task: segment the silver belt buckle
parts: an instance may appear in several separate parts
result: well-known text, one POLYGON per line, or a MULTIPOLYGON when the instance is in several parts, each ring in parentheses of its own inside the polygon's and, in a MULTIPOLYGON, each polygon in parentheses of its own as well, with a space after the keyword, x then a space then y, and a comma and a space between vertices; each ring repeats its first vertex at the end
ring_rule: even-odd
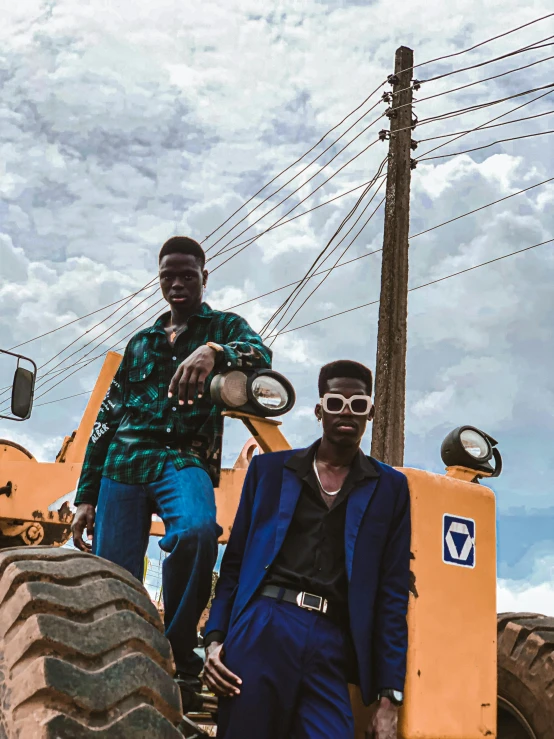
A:
POLYGON ((302 608, 309 610, 315 610, 319 612, 327 613, 328 601, 319 596, 305 592, 299 592, 296 598, 297 605, 302 608))

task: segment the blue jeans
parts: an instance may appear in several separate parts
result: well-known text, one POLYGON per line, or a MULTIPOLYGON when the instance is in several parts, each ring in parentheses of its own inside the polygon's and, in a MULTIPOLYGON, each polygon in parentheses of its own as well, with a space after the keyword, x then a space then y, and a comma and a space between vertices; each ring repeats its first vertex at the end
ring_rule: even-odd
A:
POLYGON ((224 661, 227 667, 242 679, 239 695, 231 698, 219 698, 217 739, 354 739, 354 724, 347 682, 348 634, 324 615, 302 609, 295 605, 262 596, 253 599, 231 627, 224 641, 224 661))
POLYGON ((197 625, 211 594, 212 574, 218 551, 217 541, 222 529, 217 525, 214 489, 208 474, 199 467, 188 467, 178 471, 172 463, 167 462, 158 481, 144 484, 126 484, 102 477, 97 507, 93 544, 93 553, 122 566, 142 582, 144 573, 144 560, 149 539, 151 516, 154 508, 164 522, 166 534, 159 541, 160 548, 168 554, 162 564, 162 586, 166 635, 173 650, 177 671, 194 681, 202 669, 202 659, 193 651, 197 646, 197 625))

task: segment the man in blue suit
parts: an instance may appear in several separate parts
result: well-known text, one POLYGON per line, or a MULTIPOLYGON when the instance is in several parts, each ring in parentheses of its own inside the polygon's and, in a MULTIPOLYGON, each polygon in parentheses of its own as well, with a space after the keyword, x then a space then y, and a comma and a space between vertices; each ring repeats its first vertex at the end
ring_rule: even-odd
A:
POLYGON ((406 667, 410 548, 410 503, 406 476, 361 452, 360 442, 373 415, 371 370, 355 362, 344 360, 323 366, 319 379, 320 401, 314 411, 323 428, 323 436, 307 449, 260 455, 251 461, 206 628, 207 659, 203 676, 208 687, 219 695, 218 738, 223 739, 353 739, 354 730, 347 682, 358 682, 365 705, 379 701, 367 734, 378 739, 396 739, 398 706, 402 704, 406 667))

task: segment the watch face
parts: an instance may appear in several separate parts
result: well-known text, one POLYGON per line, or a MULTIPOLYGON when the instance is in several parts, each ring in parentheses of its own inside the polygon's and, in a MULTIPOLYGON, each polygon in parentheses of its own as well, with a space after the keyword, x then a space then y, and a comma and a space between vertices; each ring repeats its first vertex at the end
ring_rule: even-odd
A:
POLYGON ((396 701, 401 702, 403 701, 403 693, 399 691, 393 690, 393 696, 396 701))

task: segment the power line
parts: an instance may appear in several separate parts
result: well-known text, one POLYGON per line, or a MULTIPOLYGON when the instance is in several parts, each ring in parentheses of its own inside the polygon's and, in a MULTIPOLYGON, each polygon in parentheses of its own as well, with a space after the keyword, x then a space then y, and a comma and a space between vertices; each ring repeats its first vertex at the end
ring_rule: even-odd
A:
POLYGON ((301 161, 316 148, 319 144, 323 142, 326 137, 341 125, 352 115, 362 108, 381 87, 386 84, 387 80, 384 80, 355 108, 349 113, 338 123, 330 129, 307 151, 290 165, 275 176, 236 210, 213 231, 205 237, 201 243, 203 243, 224 226, 243 208, 247 206, 253 200, 267 187, 277 180, 281 175, 285 173, 301 161))
MULTIPOLYGON (((86 344, 71 355, 61 362, 49 371, 43 378, 49 376, 47 375, 52 375, 54 370, 66 361, 72 356, 82 351, 92 344, 96 342, 99 347, 98 339, 107 332, 111 328, 121 321, 123 319, 118 319, 120 320, 110 326, 101 334, 91 341, 86 344)), ((117 331, 113 332, 110 334, 108 334, 108 339, 116 333, 118 332, 136 320, 147 311, 154 307, 163 301, 163 297, 158 300, 153 305, 149 306, 137 316, 136 316, 126 323, 121 326, 117 331)), ((50 379, 55 379, 55 377, 65 372, 71 368, 63 368, 63 369, 54 374, 54 375, 55 376, 50 379)), ((337 199, 339 197, 343 197, 341 196, 347 193, 345 193, 338 197, 333 199, 337 199)), ((360 186, 359 185, 358 188, 353 188, 358 190, 360 186)), ((308 212, 310 211, 305 211, 304 214, 308 212)), ((319 207, 321 206, 317 206, 315 207, 319 207)), ((351 192, 353 191, 348 191, 351 192)), ((298 214, 301 215, 303 214, 298 214)), ((136 328, 135 331, 137 330, 136 328)), ((91 353, 90 351, 89 354, 91 353)))
MULTIPOLYGON (((501 256, 445 276, 428 282, 418 286, 409 289, 408 292, 415 291, 460 275, 487 265, 530 250, 542 245, 553 242, 554 238, 552 238, 539 243, 501 256)), ((375 300, 325 317, 282 332, 283 334, 288 333, 302 329, 348 313, 356 311, 363 308, 378 304, 380 300, 375 300)))
MULTIPOLYGON (((42 381, 37 385, 37 389, 43 389, 45 385, 54 380, 62 374, 71 370, 67 375, 35 398, 37 399, 42 397, 59 385, 64 382, 77 372, 83 369, 97 359, 106 355, 104 350, 102 353, 85 361, 86 354, 81 360, 71 367, 67 367, 61 370, 49 379, 42 381), (80 366, 76 366, 78 363, 80 366)), ((116 345, 125 340, 137 332, 138 330, 152 319, 151 314, 146 321, 145 321, 126 335, 120 338, 110 347, 106 351, 112 351, 116 345)), ((156 307, 156 303, 145 311, 143 311, 141 315, 148 311, 152 308, 156 307)), ((138 319, 134 318, 125 325, 127 325, 138 319)), ((125 326, 121 326, 116 333, 121 330, 125 326)))
MULTIPOLYGON (((203 239, 202 244, 224 226, 239 212, 257 197, 267 187, 272 184, 283 174, 300 162, 323 142, 327 136, 342 125, 349 118, 360 109, 389 81, 385 79, 356 107, 351 111, 338 123, 326 132, 313 146, 286 168, 281 171, 246 201, 216 228, 203 239)), ((511 34, 553 16, 554 14, 551 13, 492 37, 486 39, 468 48, 425 61, 414 66, 413 68, 419 68, 426 65, 459 56, 474 50, 493 41, 511 34)))
MULTIPOLYGON (((273 294, 289 287, 299 284, 304 278, 286 284, 260 295, 246 300, 231 307, 225 310, 231 310, 263 298, 273 294)), ((377 251, 368 252, 345 262, 339 264, 334 267, 327 268, 314 273, 307 279, 310 280, 315 277, 349 265, 360 260, 377 253, 382 250, 375 250, 377 251)))
POLYGON ((412 69, 419 68, 423 66, 467 53, 487 44, 518 31, 529 26, 547 19, 554 16, 554 13, 550 13, 502 33, 478 43, 461 51, 456 52, 433 59, 427 61, 413 66, 412 69))
MULTIPOLYGON (((551 180, 547 180, 545 181, 534 185, 512 194, 513 195, 506 196, 506 197, 488 204, 477 209, 475 209, 467 213, 461 215, 455 218, 437 225, 428 229, 427 230, 414 235, 409 238, 414 238, 418 236, 440 227, 449 223, 453 222, 453 221, 466 216, 490 206, 521 193, 538 186, 544 184, 551 180)), ((41 397, 45 394, 49 392, 55 387, 62 383, 65 379, 67 379, 73 374, 81 369, 82 369, 90 363, 90 361, 94 361, 95 357, 82 366, 76 369, 64 378, 54 385, 47 390, 39 396, 37 397, 41 397)), ((117 344, 118 343, 137 331, 135 328, 132 332, 122 339, 118 340, 117 344)), ((135 318, 130 321, 126 324, 124 325, 127 325, 137 319, 135 318)), ((150 321, 150 316, 149 319, 141 325, 150 321)), ((156 303, 154 306, 150 306, 149 310, 153 307, 155 307, 156 303)), ((120 329, 124 327, 119 327, 121 328, 117 330, 122 330, 120 329)), ((301 281, 300 282, 304 282, 304 279, 301 281)), ((79 362, 82 363, 83 359, 79 362)), ((161 302, 161 300, 156 302, 161 302)), ((380 250, 375 250, 378 251, 382 251, 380 250)), ((371 253, 375 253, 377 252, 373 252, 371 253)), ((65 369, 69 369, 71 368, 67 368, 65 369)), ((62 372, 64 371, 66 370, 62 370, 62 372)), ((61 372, 57 374, 61 374, 61 372)), ((366 256, 368 255, 363 255, 366 256)), ((56 378, 51 378, 54 379, 56 378)))
POLYGON ((554 93, 554 89, 550 89, 544 93, 513 108, 512 109, 490 119, 468 131, 456 135, 448 141, 442 143, 428 150, 421 155, 425 157, 429 154, 451 143, 469 133, 472 133, 481 129, 486 125, 498 120, 544 97, 554 93))
MULTIPOLYGON (((323 202, 318 205, 304 211, 284 221, 278 220, 271 226, 264 231, 260 236, 270 232, 287 224, 322 207, 358 190, 369 185, 372 180, 369 180, 341 194, 323 202)), ((246 244, 252 244, 256 237, 251 237, 241 242, 221 250, 217 256, 233 251, 246 244)), ((386 174, 382 176, 386 178, 386 174)))
POLYGON ((88 391, 83 391, 79 393, 49 401, 46 401, 42 403, 37 404, 33 407, 40 407, 46 405, 63 401, 69 399, 77 397, 83 395, 89 395, 92 393, 92 389, 88 391))
MULTIPOLYGON (((55 332, 82 319, 101 311, 118 303, 122 302, 127 301, 149 287, 153 283, 156 278, 153 279, 143 287, 137 291, 117 301, 104 307, 85 315, 71 321, 64 325, 45 333, 21 343, 12 348, 12 350, 26 344, 55 332)), ((283 223, 278 222, 269 229, 268 229, 258 236, 264 235, 262 234, 268 232, 268 231, 285 224, 303 215, 323 206, 328 203, 354 191, 356 189, 363 186, 361 185, 356 188, 333 198, 315 207, 295 216, 287 221, 283 223)), ((452 134, 454 136, 462 136, 480 129, 481 128, 487 128, 493 126, 488 126, 482 125, 482 126, 457 133, 458 134, 452 134)), ((436 138, 448 137, 450 134, 446 134, 442 136, 432 137, 429 139, 424 139, 424 141, 429 140, 436 138)), ((431 122, 437 118, 433 118, 428 120, 426 119, 420 122, 420 125, 424 123, 431 122)), ((523 118, 518 120, 525 120, 529 118, 538 117, 548 113, 542 113, 537 116, 531 116, 527 118, 523 118)), ((97 324, 90 329, 85 332, 85 334, 92 330, 103 322, 99 322, 99 324, 97 324)), ((517 122, 517 118, 515 121, 509 121, 503 124, 497 124, 500 125, 507 125, 508 123, 517 122)), ((57 356, 71 346, 71 344, 63 349, 61 353, 60 351, 57 356)), ((513 110, 516 110, 524 106, 517 106, 519 107, 513 110)), ((249 240, 245 243, 249 244, 251 240, 249 240)), ((453 115, 453 112, 446 115, 453 115)), ((426 157, 426 159, 430 159, 432 157, 426 157)), ((422 158, 417 161, 421 161, 424 159, 422 158)), ((534 101, 527 101, 529 102, 535 102, 534 101)), ((235 245, 237 247, 241 245, 235 245)), ((527 94, 525 93, 519 93, 522 94, 527 94)), ((538 99, 540 98, 535 98, 535 100, 538 99)), ((236 247, 231 247, 232 249, 236 247)), ((217 266, 222 266, 221 264, 217 266)), ((507 113, 502 115, 509 114, 507 113)), ((525 103, 525 105, 529 103, 525 103)), ((73 343, 75 343, 76 339, 73 343)), ((540 97, 544 96, 539 96, 540 97)))
MULTIPOLYGON (((295 287, 291 293, 261 329, 261 336, 268 330, 271 324, 303 288, 304 283, 308 275, 314 270, 329 248, 333 241, 338 235, 353 215, 372 186, 379 178, 386 163, 388 158, 386 156, 382 161, 370 184, 364 191, 353 207, 343 220, 337 229, 333 234, 325 246, 320 252, 297 287, 295 287)), ((370 201, 374 198, 378 191, 377 189, 370 201)))
MULTIPOLYGON (((436 225, 425 231, 420 232, 409 237, 411 239, 433 230, 437 229, 454 221, 462 218, 507 199, 549 182, 551 180, 547 180, 514 193, 499 200, 492 202, 473 210, 460 215, 455 218, 436 225)), ((382 251, 382 248, 380 248, 349 261, 342 264, 337 265, 337 268, 348 265, 354 261, 376 254, 382 251)), ((287 285, 270 292, 262 295, 257 298, 253 298, 235 306, 235 308, 248 302, 251 302, 267 295, 296 283, 291 283, 287 285)), ((313 277, 323 273, 323 270, 310 276, 313 277)), ((335 268, 331 268, 328 270, 330 271, 335 268)))
MULTIPOLYGON (((355 108, 337 124, 333 127, 322 137, 320 139, 316 144, 297 160, 291 164, 291 165, 281 172, 256 193, 233 214, 221 224, 217 229, 207 236, 205 238, 201 243, 202 243, 208 238, 215 233, 224 225, 241 209, 250 202, 261 192, 268 186, 273 182, 282 174, 290 169, 303 159, 304 157, 316 148, 318 144, 322 142, 331 132, 337 128, 343 123, 352 115, 360 109, 378 90, 381 87, 386 83, 386 80, 378 86, 370 95, 366 97, 362 103, 355 108)), ((10 350, 16 349, 28 343, 30 343, 60 330, 74 323, 97 313, 110 307, 126 300, 133 297, 151 285, 157 278, 156 277, 151 279, 148 283, 139 290, 119 300, 104 306, 103 307, 89 313, 72 320, 63 325, 35 337, 19 344, 11 348, 10 350)), ((330 148, 335 144, 350 130, 372 110, 378 105, 380 101, 367 111, 349 128, 329 147, 313 161, 315 161, 330 148)), ((315 208, 304 212, 307 213, 311 212, 311 210, 315 210, 316 208, 321 207, 327 203, 323 203, 315 208)), ((343 193, 343 194, 326 202, 331 202, 336 199, 345 195, 349 193, 343 193)), ((332 158, 320 171, 326 167, 335 157, 332 158)), ((214 244, 205 251, 207 252, 216 245, 214 244)), ((358 138, 359 135, 354 138, 347 146, 358 138)), ((63 353, 71 344, 64 348, 63 353)), ((346 147, 345 147, 338 153, 340 154, 346 147)), ((303 214, 298 214, 300 215, 295 217, 296 218, 303 214)), ((271 197, 276 193, 272 193, 271 197)), ((366 129, 360 133, 363 133, 366 129)), ((294 220, 293 218, 289 220, 294 220)), ((293 194, 295 193, 291 193, 291 195, 293 194)), ((266 200, 268 199, 270 198, 266 198, 266 200)), ((356 189, 358 188, 353 188, 356 189)), ((74 343, 76 342, 71 342, 74 343)))
POLYGON ((533 43, 494 58, 465 67, 459 68, 455 70, 422 80, 417 80, 421 84, 428 83, 434 81, 456 74, 478 68, 525 52, 539 49, 552 44, 548 44, 544 43, 554 38, 554 35, 550 35, 533 43))
MULTIPOLYGON (((479 103, 474 105, 439 114, 417 121, 416 125, 421 125, 454 117, 467 113, 475 112, 484 108, 490 107, 514 98, 520 97, 533 92, 540 90, 554 87, 554 82, 546 85, 524 91, 508 96, 483 103, 479 103)), ((413 102, 418 103, 431 98, 446 94, 451 91, 447 91, 413 102)), ((405 104, 389 109, 388 113, 390 114, 402 108, 405 104)), ((409 127, 415 129, 415 124, 409 127)))
MULTIPOLYGON (((157 275, 149 281, 146 285, 136 291, 98 309, 89 313, 78 317, 56 328, 42 334, 36 336, 9 349, 11 351, 31 342, 38 340, 91 316, 138 295, 152 285, 152 283, 158 279, 157 275)), ((299 218, 357 191, 362 188, 367 186, 371 180, 369 180, 353 188, 333 197, 314 207, 304 211, 281 223, 278 223, 269 230, 285 225, 299 218)), ((100 324, 97 324, 80 335, 80 339, 100 324)), ((69 344, 62 351, 68 349, 71 344, 69 344)), ((241 243, 249 243, 250 239, 248 240, 241 243)), ((158 290, 158 285, 156 285, 154 290, 158 290)), ((234 248, 243 244, 239 244, 229 250, 234 248)), ((114 315, 113 312, 110 317, 114 315)))
MULTIPOLYGON (((311 209, 305 211, 297 215, 285 222, 275 227, 277 227, 280 225, 284 225, 289 222, 297 218, 321 207, 327 204, 343 197, 354 192, 362 187, 366 187, 371 181, 369 181, 351 189, 346 192, 336 196, 325 202, 311 209)), ((137 316, 133 318, 122 326, 115 332, 114 332, 107 337, 109 338, 120 330, 136 320, 147 311, 149 311, 151 307, 157 305, 163 301, 163 299, 159 299, 158 301, 151 306, 149 306, 137 316)), ((55 369, 60 366, 63 362, 61 362, 53 368, 49 372, 42 376, 42 379, 50 375, 54 374, 54 376, 58 376, 70 368, 64 368, 55 373, 55 369)), ((76 354, 85 349, 99 338, 101 338, 98 336, 90 342, 86 344, 64 360, 64 363, 68 359, 75 354, 76 354)), ((96 324, 84 333, 88 333, 95 328, 101 324, 96 324)), ((64 348, 61 352, 59 352, 57 356, 69 348, 70 344, 64 348)), ((112 327, 117 324, 112 324, 112 326, 107 328, 112 327)), ((52 361, 53 357, 47 364, 52 361)), ((77 340, 71 343, 75 343, 78 339, 77 340)), ((9 388, 6 389, 9 391, 9 388)), ((132 294, 135 295, 135 293, 132 294)), ((293 284, 295 283, 290 283, 293 284)), ((145 301, 140 301, 143 302, 145 301)), ((250 301, 245 301, 248 302, 250 301)), ((116 322, 117 323, 120 321, 116 322)), ((102 332, 105 333, 107 332, 102 332)), ((80 338, 83 336, 79 337, 80 338)), ((104 355, 99 355, 102 356, 104 355)))
POLYGON ((443 222, 439 224, 412 235, 408 238, 412 239, 437 229, 467 216, 473 214, 486 208, 499 203, 523 193, 545 184, 554 180, 554 177, 548 179, 518 191, 480 207, 474 209, 461 215, 443 222))
POLYGON ((54 333, 75 323, 113 306, 137 295, 149 287, 157 278, 152 278, 148 283, 138 290, 115 301, 91 312, 78 317, 56 328, 32 338, 10 348, 8 351, 13 351, 18 348, 32 342, 54 333))
POLYGON ((470 106, 427 118, 419 122, 418 125, 422 125, 424 123, 429 123, 447 119, 452 117, 456 117, 465 113, 475 112, 479 110, 499 104, 508 100, 520 97, 530 93, 545 89, 550 89, 554 87, 554 83, 549 83, 549 84, 530 89, 525 91, 491 101, 470 106))
MULTIPOLYGON (((408 238, 412 239, 429 232, 437 229, 443 226, 458 220, 474 213, 523 193, 554 180, 554 177, 528 187, 475 209, 443 222, 411 236, 408 238)), ((65 378, 50 388, 44 393, 37 397, 41 397, 48 392, 83 367, 80 367, 72 372, 65 378)), ((266 339, 273 338, 273 335, 269 335, 266 339)), ((118 343, 128 337, 124 337, 117 342, 118 343)), ((372 253, 375 253, 383 250, 379 249, 372 253)), ((131 334, 136 332, 135 328, 131 334)), ((290 331, 288 330, 282 333, 287 333, 290 331)))
MULTIPOLYGON (((72 371, 56 383, 37 396, 37 399, 49 393, 56 387, 63 383, 73 375, 85 368, 94 361, 100 357, 96 356, 91 358, 85 362, 81 361, 81 366, 74 369, 69 367, 65 369, 68 370, 73 369, 72 371)), ((116 344, 118 344, 137 332, 136 327, 128 334, 120 339, 111 347, 109 347, 107 351, 111 351, 116 344)), ((54 377, 47 380, 39 386, 40 389, 44 388, 44 385, 57 378, 54 377)), ((149 322, 153 316, 150 316, 142 325, 149 322)), ((105 355, 104 351, 101 356, 105 355)))
MULTIPOLYGON (((108 334, 107 339, 113 336, 131 323, 137 320, 138 316, 132 318, 117 329, 109 333, 115 326, 126 318, 129 314, 126 314, 113 323, 95 337, 87 342, 81 347, 77 349, 55 365, 43 376, 45 377, 52 374, 56 369, 67 362, 72 357, 98 342, 99 339, 106 334, 108 334)), ((144 312, 148 311, 164 299, 160 298, 151 305, 139 312, 139 316, 143 315, 144 312)), ((149 298, 145 298, 141 303, 145 302, 149 298)), ((40 369, 42 369, 50 362, 48 362, 40 369)), ((63 352, 59 351, 57 356, 63 352)))
MULTIPOLYGON (((552 238, 533 245, 492 259, 436 279, 415 287, 409 289, 410 292, 432 285, 474 270, 479 268, 528 251, 543 245, 554 241, 554 238, 552 238)), ((296 331, 327 320, 373 305, 378 304, 380 300, 376 300, 336 313, 335 313, 320 319, 280 332, 275 338, 279 335, 296 331)), ((85 394, 90 394, 92 390, 79 393, 43 403, 37 405, 36 407, 53 403, 59 402, 85 394)), ((356 259, 362 258, 369 255, 363 255, 364 256, 356 259)))
MULTIPOLYGON (((231 239, 210 258, 218 256, 227 247, 234 241, 245 233, 288 200, 312 180, 319 175, 349 146, 367 131, 373 125, 385 115, 383 113, 375 119, 344 146, 326 163, 317 172, 312 175, 303 183, 278 203, 231 239)), ((350 159, 320 185, 313 190, 309 195, 285 214, 280 220, 284 218, 299 206, 303 202, 339 173, 343 169, 354 161, 380 140, 376 139, 350 159)), ((260 237, 257 236, 253 239, 255 240, 260 237)))
MULTIPOLYGON (((376 139, 344 164, 329 177, 283 215, 272 228, 273 228, 322 187, 337 175, 347 166, 364 153, 376 143, 380 140, 376 139)), ((254 237, 237 251, 215 267, 212 271, 212 273, 220 268, 248 247, 271 229, 267 229, 254 237)))
MULTIPOLYGON (((42 387, 47 382, 46 378, 53 375, 51 380, 63 373, 69 368, 58 369, 73 357, 83 351, 89 346, 93 344, 116 325, 126 318, 127 313, 109 326, 101 333, 70 354, 55 365, 47 372, 41 375, 40 382, 36 388, 42 387)), ((78 337, 52 357, 38 369, 42 370, 56 358, 81 339, 85 335, 99 326, 104 322, 100 321, 78 337)), ((123 328, 136 319, 134 318, 115 331, 108 335, 108 339, 117 333, 123 328)), ((114 312, 110 316, 110 318, 122 308, 131 300, 133 295, 114 312)), ((7 395, 10 391, 10 387, 6 387, 0 393, 0 397, 7 395)), ((153 296, 149 295, 138 303, 137 307, 153 296)), ((86 355, 79 360, 82 361, 87 355, 86 355)), ((92 353, 89 350, 88 354, 92 353)))
MULTIPOLYGON (((219 230, 223 226, 238 212, 250 202, 268 186, 274 182, 279 176, 289 170, 315 149, 331 132, 335 130, 352 115, 365 105, 368 101, 386 82, 386 79, 371 92, 363 101, 338 123, 330 129, 303 155, 271 180, 258 191, 216 229, 205 237, 204 241, 219 230)), ((72 324, 126 300, 143 290, 153 283, 156 278, 154 278, 138 291, 96 310, 72 320, 63 325, 18 344, 11 348, 13 350, 58 331, 72 324)), ((464 54, 492 41, 510 34, 528 26, 546 19, 554 14, 548 14, 523 25, 488 39, 466 49, 423 62, 415 66, 420 67, 428 64, 464 54)), ((523 50, 528 50, 534 46, 530 45, 523 50)))
MULTIPOLYGON (((240 223, 244 222, 247 218, 266 202, 305 172, 313 164, 334 146, 359 122, 378 106, 383 101, 379 100, 336 139, 316 157, 301 170, 276 190, 259 203, 237 222, 206 250, 206 254, 212 249, 237 227, 240 223)), ((318 174, 332 162, 337 156, 363 133, 368 129, 366 128, 351 141, 336 155, 319 170, 318 174)), ((258 222, 257 221, 227 243, 232 243, 232 241, 258 222)), ((291 195, 298 191, 298 187, 291 195)), ((305 184, 311 180, 308 179, 305 184)), ((285 202, 287 198, 280 203, 285 202)))
MULTIPOLYGON (((542 40, 499 57, 464 68, 457 69, 434 78, 430 78, 425 80, 416 80, 408 87, 390 94, 397 95, 407 89, 417 90, 423 84, 464 71, 474 69, 523 52, 530 51, 553 46, 554 42, 548 43, 540 43, 554 38, 554 34, 542 40)), ((473 86, 505 76, 542 63, 549 60, 554 57, 547 57, 528 64, 485 78, 437 93, 417 100, 413 99, 413 103, 419 103, 473 86)), ((391 112, 404 107, 402 104, 391 108, 391 112)))
POLYGON ((331 268, 319 283, 315 287, 304 300, 292 315, 287 322, 277 333, 272 340, 270 346, 272 346, 276 339, 290 324, 315 293, 318 291, 330 275, 339 265, 340 260, 347 252, 357 238, 362 232, 373 217, 386 200, 384 196, 362 226, 346 247, 342 252, 339 257, 331 268))
MULTIPOLYGON (((264 298, 289 287, 299 284, 304 278, 288 283, 259 295, 240 302, 223 310, 227 311, 231 311, 239 307, 264 298)), ((344 267, 380 252, 382 250, 375 250, 361 255, 332 267, 321 270, 312 274, 308 279, 309 280, 316 277, 344 267)), ((106 351, 118 351, 124 347, 117 347, 113 346, 108 349, 96 355, 89 360, 80 360, 74 364, 81 364, 86 362, 87 365, 98 359, 106 357, 106 351)), ((66 368, 55 373, 57 377, 71 368, 66 368)), ((356 237, 363 231, 369 220, 361 228, 356 237)), ((145 324, 150 322, 151 316, 149 319, 139 326, 139 330, 145 324)), ((116 342, 118 343, 128 337, 125 337, 116 342)), ((77 395, 85 394, 90 391, 86 391, 77 395)), ((136 333, 136 328, 132 333, 136 333)), ((49 403, 57 401, 49 401, 49 403)), ((46 403, 38 405, 45 405, 46 403)))
MULTIPOLYGON (((553 93, 554 89, 548 89, 547 92, 541 94, 481 124, 472 128, 457 132, 439 135, 417 140, 417 144, 427 141, 431 141, 443 138, 451 138, 451 140, 425 152, 423 156, 448 144, 467 134, 482 130, 538 117, 554 112, 554 110, 511 121, 507 121, 501 124, 491 125, 490 124, 527 106, 553 93)), ((430 123, 458 116, 460 110, 455 110, 440 115, 417 121, 417 126, 421 126, 430 123)), ((515 97, 521 96, 533 91, 533 90, 520 93, 515 97)), ((483 107, 489 107, 490 103, 485 103, 483 107)), ((406 130, 407 129, 400 129, 396 132, 406 130)), ((415 128, 412 124, 409 128, 415 128)))
POLYGON ((418 159, 418 162, 450 157, 472 152, 483 149, 489 148, 498 144, 516 140, 529 138, 554 133, 554 130, 547 130, 549 131, 536 132, 536 133, 507 138, 495 141, 488 144, 477 147, 447 154, 428 157, 418 159))
MULTIPOLYGON (((100 327, 105 321, 101 320, 88 329, 82 334, 61 350, 54 355, 44 364, 39 368, 42 370, 73 345, 96 328, 100 327)), ((99 338, 116 325, 126 318, 127 314, 122 316, 116 321, 108 327, 101 333, 82 347, 73 352, 56 365, 51 369, 55 369, 76 354, 77 354, 99 338)), ((155 290, 150 294, 137 303, 137 305, 133 307, 133 310, 151 298, 155 291, 155 290)), ((132 298, 130 298, 108 317, 111 318, 120 310, 131 301, 132 298)))
MULTIPOLYGON (((466 84, 419 99, 413 103, 419 103, 455 92, 496 79, 500 78, 545 62, 554 58, 554 54, 550 56, 533 62, 526 65, 515 68, 483 79, 474 81, 466 84)), ((390 110, 397 110, 402 106, 398 106, 390 110)), ((554 45, 554 44, 549 44, 550 46, 554 45)))
MULTIPOLYGON (((385 199, 384 197, 372 212, 362 228, 351 240, 346 247, 341 253, 331 269, 308 295, 284 326, 287 327, 301 309, 328 278, 333 270, 347 252, 363 229, 369 222, 383 203, 385 199)), ((277 322, 273 327, 272 331, 276 331, 285 318, 287 313, 292 307, 293 303, 307 284, 312 270, 316 268, 318 262, 324 255, 331 243, 333 239, 330 241, 310 268, 297 288, 294 289, 288 299, 282 305, 286 308, 277 322)), ((383 179, 381 183, 367 203, 350 228, 328 254, 323 263, 335 252, 354 229, 385 183, 383 179)), ((277 316, 280 311, 276 311, 270 321, 266 323, 264 330, 269 330, 270 323, 277 316)), ((387 160, 384 159, 375 177, 375 182, 382 170, 387 160)), ((354 215, 354 208, 350 215, 354 215)))
MULTIPOLYGON (((530 116, 515 119, 501 123, 482 126, 481 125, 480 130, 505 126, 514 123, 533 119, 554 113, 554 109, 552 110, 530 116)), ((475 129, 468 129, 468 130, 452 132, 422 139, 418 139, 418 143, 421 143, 454 136, 466 134, 475 131, 475 129)))
MULTIPOLYGON (((77 364, 82 365, 76 369, 73 367, 60 370, 52 379, 54 379, 70 369, 75 370, 37 397, 37 399, 44 396, 71 376, 80 370, 85 368, 98 359, 105 357, 107 351, 118 351, 124 348, 124 346, 115 346, 134 334, 152 320, 152 315, 149 318, 132 331, 125 336, 121 338, 113 345, 106 350, 88 360, 81 359, 77 364)), ((382 250, 379 249, 365 254, 332 267, 315 273, 307 279, 330 272, 341 267, 346 266, 367 257, 375 254, 382 250)), ((301 280, 287 284, 258 296, 226 308, 225 310, 230 311, 241 306, 267 296, 298 283, 302 282, 304 278, 301 280)), ((370 219, 368 219, 355 238, 358 236, 365 227, 370 219)), ((38 404, 37 406, 44 405, 58 401, 49 401, 49 403, 38 404)), ((70 397, 75 397, 84 393, 80 393, 70 397)))

